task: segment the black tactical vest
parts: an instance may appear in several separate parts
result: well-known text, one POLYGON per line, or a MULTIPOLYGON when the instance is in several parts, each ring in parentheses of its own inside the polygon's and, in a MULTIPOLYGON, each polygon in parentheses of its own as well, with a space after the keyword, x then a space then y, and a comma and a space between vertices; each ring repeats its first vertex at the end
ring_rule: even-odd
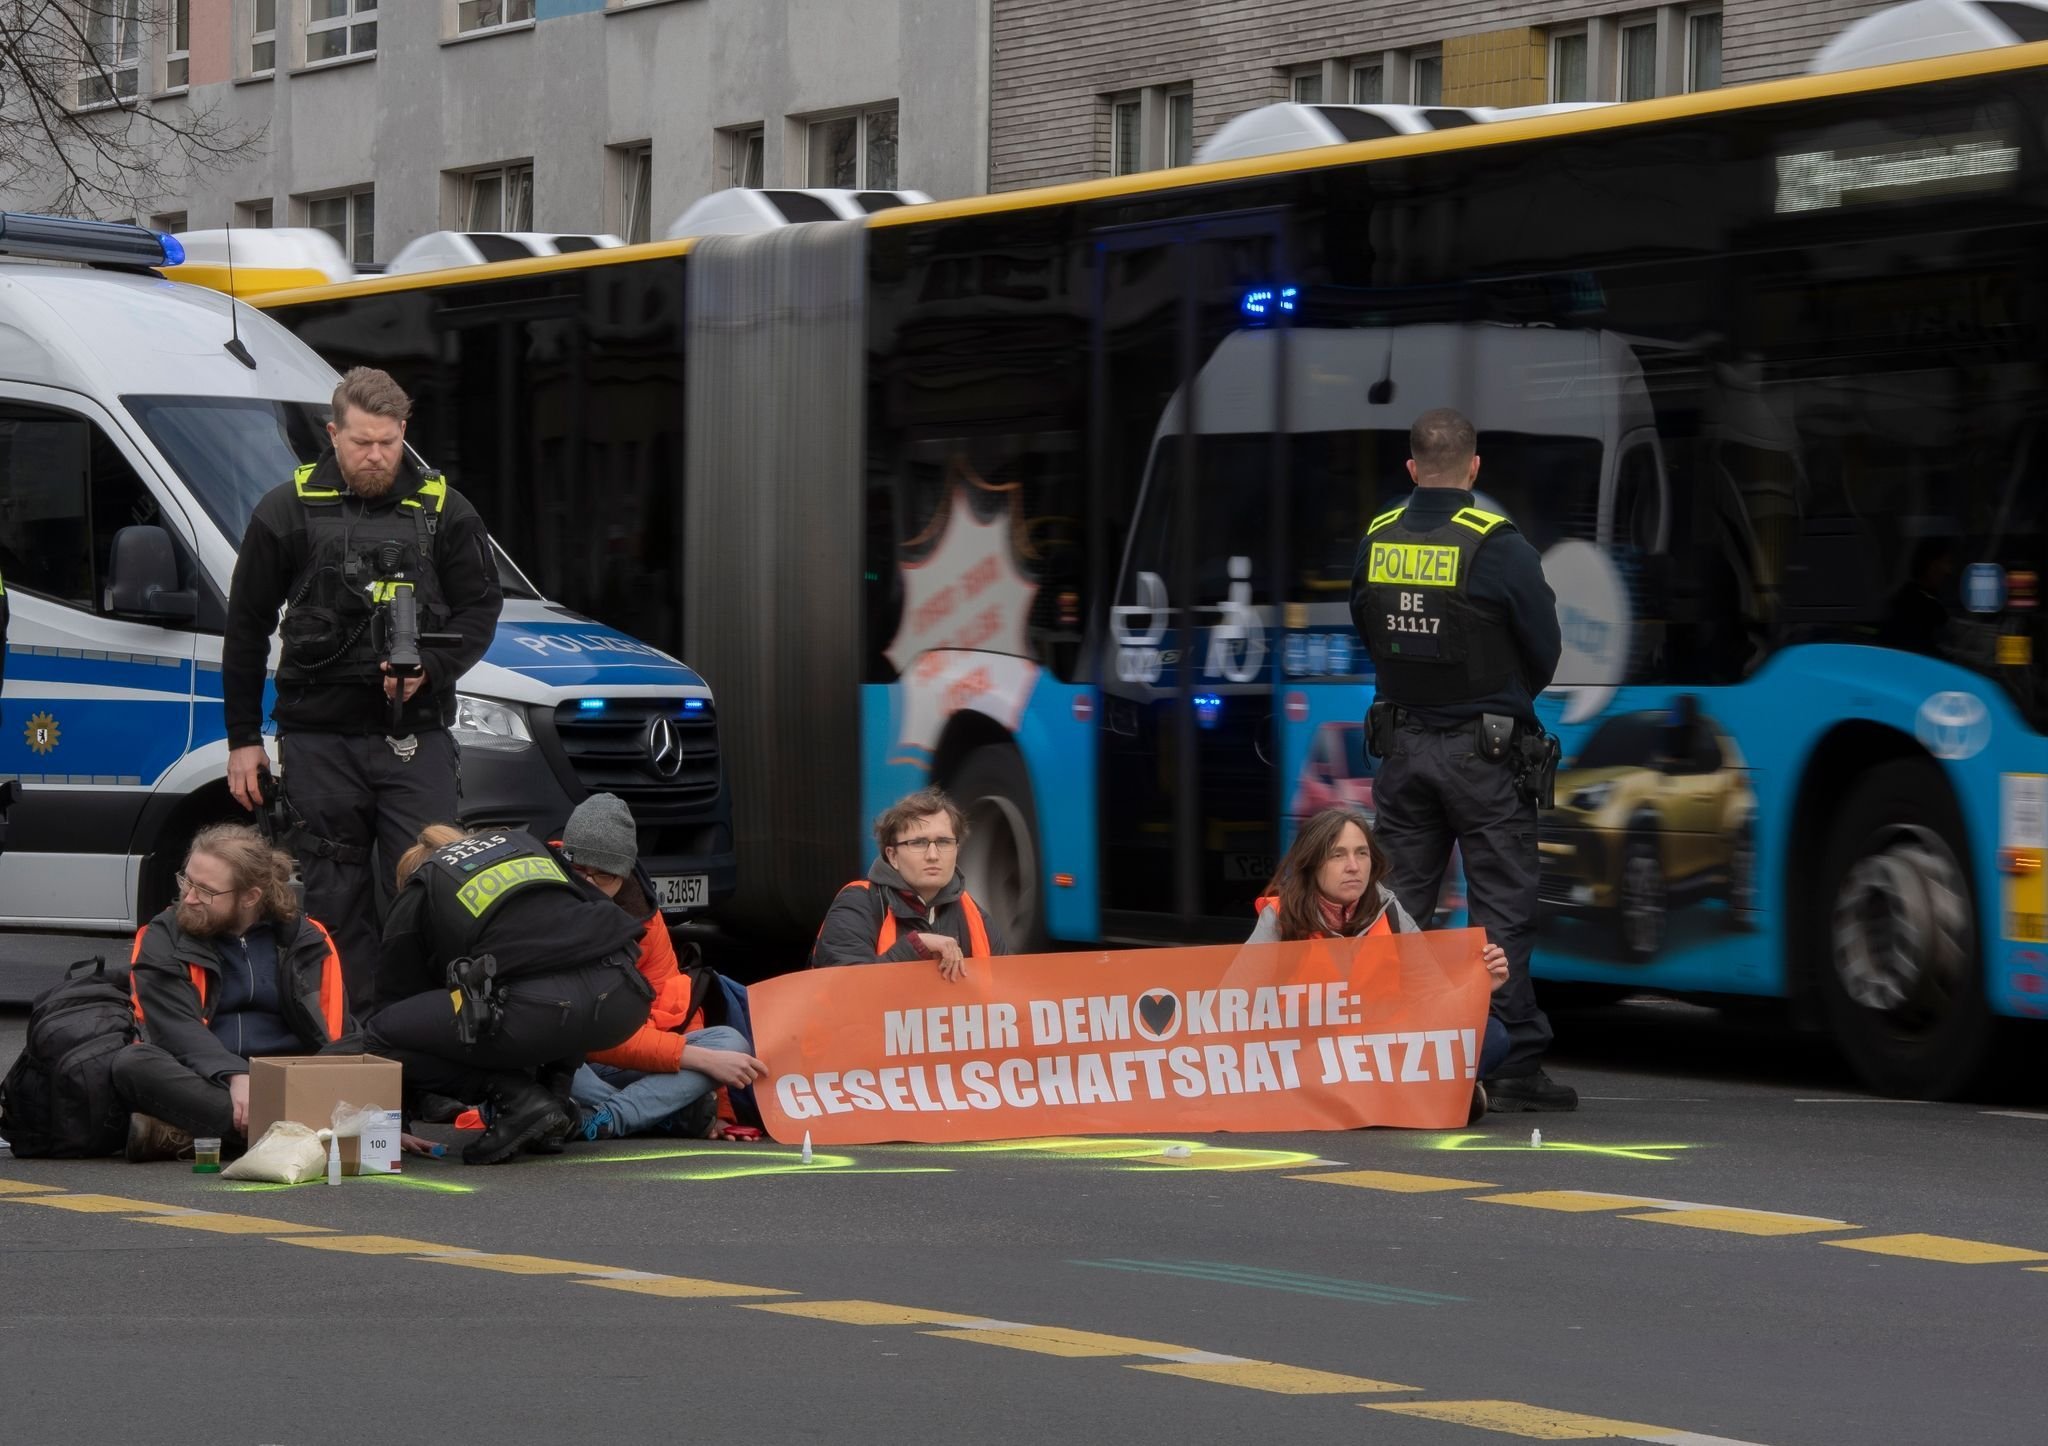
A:
POLYGON ((367 509, 339 487, 315 479, 316 463, 296 469, 293 480, 307 538, 306 559, 291 594, 280 630, 282 652, 276 679, 281 688, 299 683, 379 682, 381 658, 375 623, 383 561, 390 555, 415 589, 421 631, 443 631, 450 616, 434 566, 435 536, 448 489, 439 473, 427 473, 416 493, 387 508, 367 509))
POLYGON ((536 839, 519 830, 499 829, 458 841, 432 853, 407 886, 427 888, 431 931, 437 954, 444 962, 490 950, 487 938, 495 910, 511 895, 554 890, 580 901, 588 897, 584 889, 571 879, 565 866, 536 839))
POLYGON ((1365 564, 1356 599, 1362 636, 1375 664, 1378 696, 1399 706, 1446 706, 1488 697, 1516 684, 1520 665, 1501 606, 1473 598, 1468 588, 1473 563, 1488 538, 1514 531, 1513 524, 1500 515, 1467 506, 1435 529, 1421 530, 1407 525, 1404 505, 1375 517, 1368 527, 1365 564))

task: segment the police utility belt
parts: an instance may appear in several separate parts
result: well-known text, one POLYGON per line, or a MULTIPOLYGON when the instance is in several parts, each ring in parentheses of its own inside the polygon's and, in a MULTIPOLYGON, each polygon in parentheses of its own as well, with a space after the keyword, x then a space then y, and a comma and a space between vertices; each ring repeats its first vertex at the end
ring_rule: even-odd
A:
MULTIPOLYGON (((455 1008, 457 1036, 463 1046, 472 1047, 495 1036, 502 1022, 511 981, 500 977, 496 957, 488 952, 452 960, 447 967, 447 982, 455 1008)), ((634 984, 637 991, 652 1000, 653 991, 638 968, 638 946, 628 944, 600 958, 572 966, 567 970, 621 970, 634 984)), ((563 1022, 566 1026, 571 1005, 562 1003, 563 1022)))
POLYGON ((1512 766, 1518 794, 1542 808, 1553 808, 1555 777, 1561 750, 1557 739, 1540 728, 1529 728, 1510 715, 1483 713, 1477 719, 1448 726, 1428 724, 1412 711, 1382 699, 1371 706, 1367 716, 1368 746, 1374 757, 1389 757, 1399 728, 1409 724, 1443 733, 1472 733, 1477 753, 1488 761, 1512 766))

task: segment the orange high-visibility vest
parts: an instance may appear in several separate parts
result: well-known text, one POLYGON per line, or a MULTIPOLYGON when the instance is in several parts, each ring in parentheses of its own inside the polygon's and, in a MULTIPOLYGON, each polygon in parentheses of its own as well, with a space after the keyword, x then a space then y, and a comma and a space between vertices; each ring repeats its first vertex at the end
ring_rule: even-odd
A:
MULTIPOLYGON (((318 931, 326 945, 319 995, 319 1005, 330 1042, 341 1038, 343 1022, 346 1018, 345 989, 338 951, 325 927, 307 915, 306 920, 318 931)), ((145 1024, 143 1007, 134 980, 132 968, 139 960, 143 939, 150 925, 146 924, 136 933, 131 950, 131 999, 137 1024, 145 1024)), ((208 983, 207 973, 198 965, 188 964, 190 979, 198 998, 202 1023, 209 1022, 205 1012, 208 983)))
MULTIPOLYGON (((967 957, 992 958, 992 948, 984 920, 979 908, 964 889, 959 900, 968 928, 970 944, 967 957)), ((885 917, 878 936, 876 951, 878 955, 885 954, 897 943, 899 932, 897 918, 885 902, 885 917)), ((857 880, 845 887, 872 888, 872 883, 867 880, 857 880)))
MULTIPOLYGON (((1388 916, 1389 911, 1383 909, 1378 918, 1359 937, 1367 937, 1387 935, 1393 932, 1388 916)), ((1277 916, 1280 901, 1278 895, 1268 895, 1257 899, 1255 906, 1255 914, 1263 911, 1270 907, 1275 910, 1277 916)), ((1323 939, 1333 937, 1322 932, 1310 934, 1310 939, 1323 939)))

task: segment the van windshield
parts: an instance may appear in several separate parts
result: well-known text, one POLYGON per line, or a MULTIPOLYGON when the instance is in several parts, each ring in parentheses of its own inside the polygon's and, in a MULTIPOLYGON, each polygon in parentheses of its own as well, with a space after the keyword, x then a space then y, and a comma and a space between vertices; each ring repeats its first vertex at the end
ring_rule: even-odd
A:
MULTIPOLYGON (((327 407, 312 403, 256 399, 163 395, 126 395, 122 401, 222 534, 239 543, 257 502, 301 465, 316 460, 326 447, 327 407)), ((539 594, 493 542, 502 592, 509 598, 539 598, 539 594)))

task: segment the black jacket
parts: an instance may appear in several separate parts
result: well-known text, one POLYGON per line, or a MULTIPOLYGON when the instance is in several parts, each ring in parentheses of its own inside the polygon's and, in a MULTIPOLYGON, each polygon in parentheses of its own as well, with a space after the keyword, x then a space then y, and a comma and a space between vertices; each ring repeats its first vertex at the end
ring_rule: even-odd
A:
MULTIPOLYGON (((1522 669, 1518 683, 1489 696, 1442 707, 1403 707, 1428 724, 1450 728, 1488 713, 1509 715, 1535 725, 1534 697, 1552 683, 1561 656, 1562 642, 1555 596, 1543 574, 1539 553, 1520 533, 1505 530, 1487 539, 1474 556, 1466 591, 1477 601, 1493 603, 1503 610, 1522 669)), ((1406 502, 1406 521, 1417 530, 1444 526, 1459 509, 1473 505, 1472 492, 1460 487, 1417 487, 1406 502)), ((1352 609, 1354 624, 1365 637, 1359 605, 1371 540, 1361 539, 1353 574, 1352 609)))
MULTIPOLYGON (((277 628, 280 610, 296 590, 309 553, 304 509, 289 478, 260 499, 250 519, 233 574, 222 652, 225 727, 230 748, 261 743, 262 703, 270 640, 277 628)), ((475 508, 450 487, 435 535, 434 568, 451 615, 444 630, 462 637, 458 648, 421 648, 426 681, 404 711, 403 730, 419 732, 444 727, 453 720, 456 682, 489 648, 504 601, 487 531, 475 508)), ((381 686, 352 681, 279 692, 274 711, 280 734, 301 731, 383 736, 392 730, 381 686)), ((370 503, 349 496, 340 504, 346 515, 386 511, 418 492, 423 475, 408 456, 390 493, 370 503)), ((322 455, 311 481, 345 490, 332 451, 322 455)))
MULTIPOLYGON (((214 940, 186 936, 176 922, 177 906, 172 905, 137 932, 131 979, 144 1040, 173 1054, 187 1068, 212 1082, 249 1071, 249 1063, 226 1048, 209 1028, 213 1003, 220 999, 223 962, 214 940), (205 979, 204 995, 195 983, 194 969, 205 979)), ((347 1009, 338 954, 326 930, 304 915, 288 924, 270 924, 278 944, 279 991, 284 1020, 308 1054, 353 1034, 356 1026, 347 1009)))
MULTIPOLYGON (((914 935, 923 932, 945 935, 958 940, 964 953, 972 955, 969 927, 960 901, 965 892, 963 879, 957 872, 928 907, 888 863, 878 856, 869 872, 866 887, 851 883, 840 890, 826 916, 811 957, 812 967, 881 962, 910 962, 925 958, 914 935), (879 952, 876 948, 887 914, 897 917, 898 939, 887 952, 879 952)), ((994 923, 983 910, 982 916, 992 955, 1004 955, 1008 950, 994 923)))

